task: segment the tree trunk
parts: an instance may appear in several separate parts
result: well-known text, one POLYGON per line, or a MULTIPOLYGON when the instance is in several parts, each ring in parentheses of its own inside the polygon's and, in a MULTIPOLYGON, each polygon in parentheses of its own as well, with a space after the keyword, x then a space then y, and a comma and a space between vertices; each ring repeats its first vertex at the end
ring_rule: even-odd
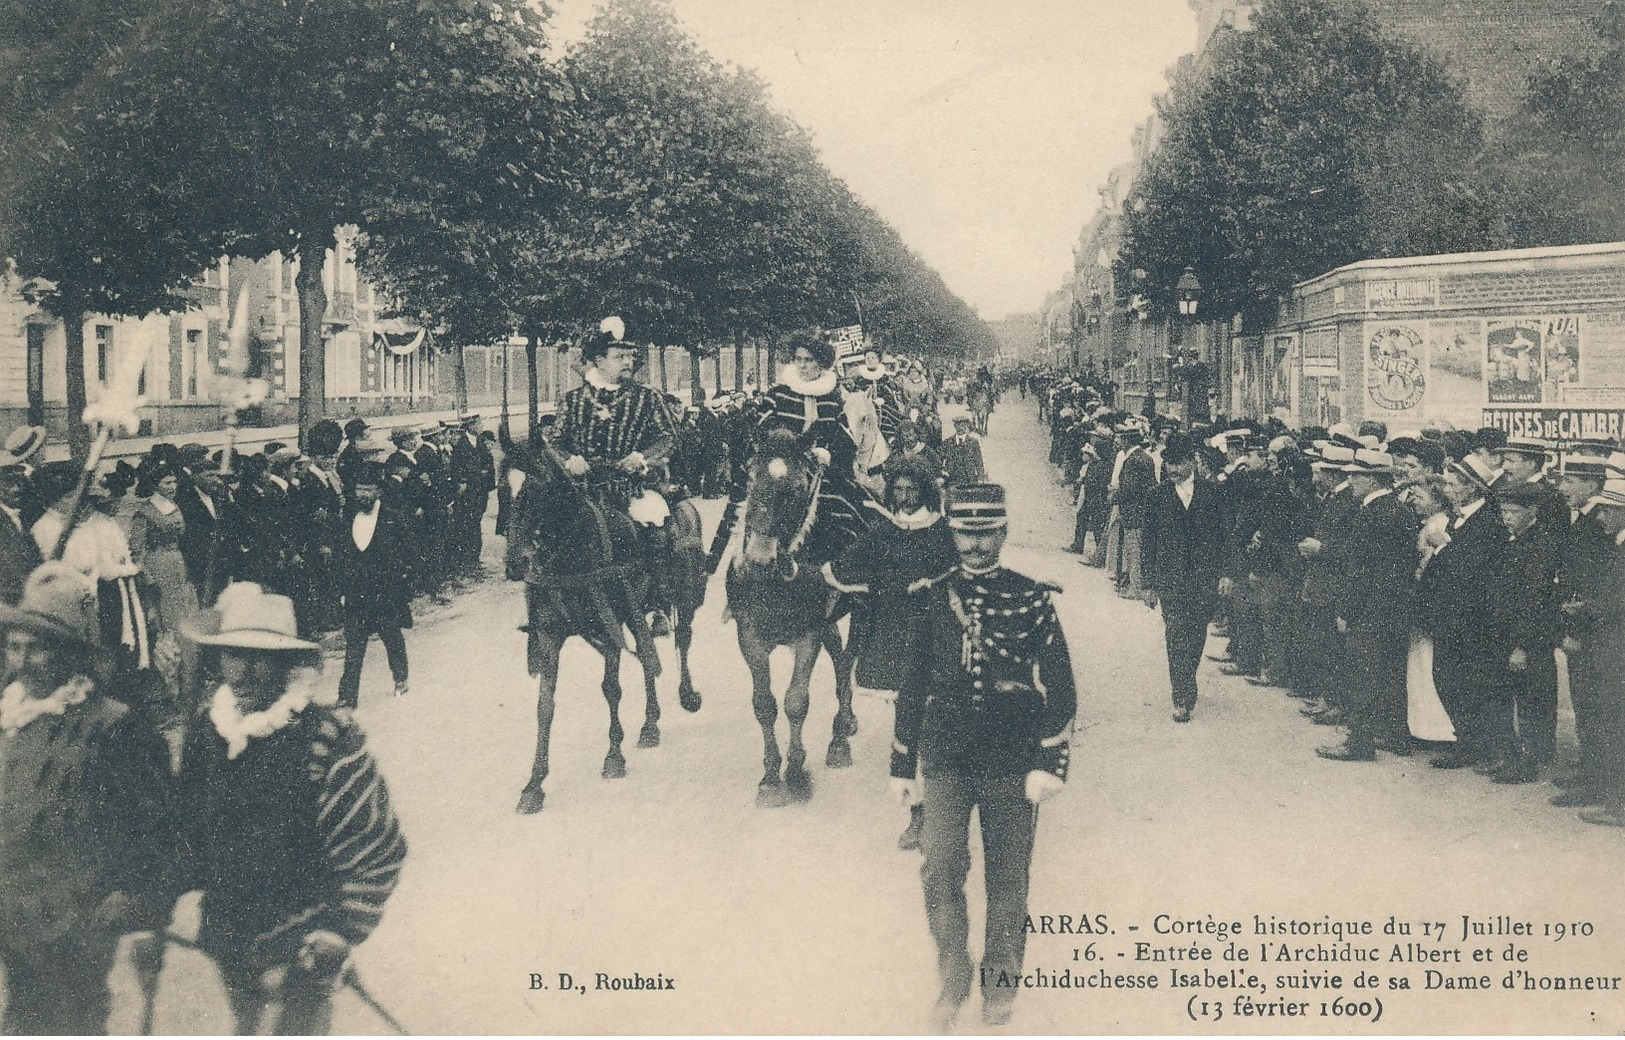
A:
POLYGON ((716 393, 720 395, 724 391, 723 380, 722 357, 722 345, 718 344, 714 360, 715 372, 715 385, 716 393))
POLYGON ((655 347, 656 354, 660 389, 664 392, 669 392, 669 387, 666 352, 666 346, 659 346, 655 347))
POLYGON ((777 332, 769 335, 766 342, 766 354, 765 358, 766 372, 763 377, 761 388, 765 389, 775 384, 777 380, 777 369, 776 362, 777 346, 779 338, 777 332))
POLYGON ((466 364, 466 357, 462 343, 455 343, 452 347, 452 361, 454 368, 454 407, 460 417, 470 411, 466 364))
POLYGON ((704 399, 701 374, 701 359, 697 348, 689 348, 691 367, 691 374, 690 386, 691 404, 701 404, 704 399))
POLYGON ((538 337, 534 332, 527 335, 525 349, 527 365, 528 394, 527 417, 527 439, 534 442, 539 433, 538 347, 538 337))
POLYGON ((504 340, 501 346, 501 376, 502 380, 501 395, 501 410, 499 427, 504 438, 511 438, 511 433, 509 429, 509 412, 510 408, 509 393, 509 370, 510 344, 504 340))
POLYGON ((323 277, 327 249, 335 245, 334 229, 328 224, 301 230, 298 243, 299 269, 295 282, 300 312, 300 379, 298 413, 299 443, 304 446, 311 428, 325 416, 326 399, 324 321, 328 303, 323 277))
POLYGON ((741 332, 735 331, 733 338, 733 343, 735 370, 734 391, 742 391, 744 384, 744 340, 741 332))
POLYGON ((88 458, 90 447, 90 431, 82 419, 87 405, 84 326, 85 314, 82 306, 70 305, 64 307, 60 317, 64 325, 66 337, 65 368, 66 384, 66 418, 70 455, 79 463, 88 458))

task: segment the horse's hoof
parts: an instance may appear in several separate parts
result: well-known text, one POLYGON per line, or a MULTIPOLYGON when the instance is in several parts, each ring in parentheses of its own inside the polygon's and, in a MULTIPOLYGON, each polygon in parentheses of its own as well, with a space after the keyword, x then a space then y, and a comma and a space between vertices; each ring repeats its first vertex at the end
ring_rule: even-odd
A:
POLYGON ((543 810, 545 795, 539 788, 534 790, 526 788, 521 794, 516 810, 517 814, 528 815, 539 813, 543 810))
POLYGON ((654 748, 660 745, 661 737, 658 725, 653 720, 644 724, 641 730, 637 746, 641 748, 654 748))
POLYGON ((681 687, 679 693, 680 706, 685 710, 692 713, 700 710, 702 703, 702 698, 700 693, 691 687, 681 687))
POLYGON ((811 775, 804 770, 786 770, 784 785, 791 802, 808 802, 813 797, 813 781, 811 775))
POLYGON ((772 781, 764 780, 759 784, 757 794, 756 801, 758 808, 781 808, 790 803, 784 785, 776 780, 772 781))
POLYGON ((601 774, 604 779, 620 779, 626 777, 626 766, 624 757, 616 752, 606 756, 601 774))
POLYGON ((846 768, 851 767, 853 763, 850 746, 845 740, 831 743, 826 756, 826 767, 833 769, 846 768))

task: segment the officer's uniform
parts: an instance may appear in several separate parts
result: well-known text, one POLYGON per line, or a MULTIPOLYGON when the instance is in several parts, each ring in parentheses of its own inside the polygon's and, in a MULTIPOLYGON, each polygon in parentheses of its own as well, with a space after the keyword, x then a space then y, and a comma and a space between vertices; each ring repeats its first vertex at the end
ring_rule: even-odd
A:
MULTIPOLYGON (((985 1007, 1012 1002, 1023 959, 1027 888, 1038 811, 1025 797, 1026 776, 1037 769, 1065 780, 1076 694, 1065 638, 1048 596, 1052 588, 1003 568, 972 574, 961 567, 931 586, 916 630, 913 661, 898 699, 891 773, 895 779, 923 775, 924 816, 922 876, 929 927, 936 945, 945 1000, 956 1006, 970 991, 973 974, 967 948, 968 927, 964 887, 969 866, 968 834, 971 809, 978 809, 984 847, 987 912, 981 979, 985 1007)), ((1003 488, 984 484, 962 487, 948 507, 949 524, 958 529, 1004 525, 1003 488)))

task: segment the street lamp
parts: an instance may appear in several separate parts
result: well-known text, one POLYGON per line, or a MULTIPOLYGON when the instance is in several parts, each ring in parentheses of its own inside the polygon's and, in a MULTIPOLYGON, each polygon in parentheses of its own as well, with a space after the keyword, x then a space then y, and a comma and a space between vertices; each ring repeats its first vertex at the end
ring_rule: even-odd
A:
POLYGON ((1201 285, 1192 267, 1187 265, 1176 284, 1179 312, 1182 316, 1193 319, 1197 315, 1201 285))
MULTIPOLYGON (((1206 372, 1199 349, 1179 350, 1174 367, 1181 370, 1183 388, 1186 400, 1186 418, 1195 418, 1196 404, 1205 403, 1205 396, 1198 391, 1196 384, 1205 382, 1206 372)), ((1182 321, 1196 324, 1201 286, 1192 266, 1187 266, 1176 283, 1177 301, 1182 321)), ((1184 331, 1181 327, 1180 342, 1183 347, 1184 331)))

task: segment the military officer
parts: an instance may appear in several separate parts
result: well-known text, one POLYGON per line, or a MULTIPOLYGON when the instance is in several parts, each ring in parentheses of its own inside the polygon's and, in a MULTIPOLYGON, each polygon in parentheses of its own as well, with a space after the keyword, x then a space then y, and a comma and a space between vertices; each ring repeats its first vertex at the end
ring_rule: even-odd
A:
POLYGON ((905 804, 924 803, 922 878, 929 928, 936 946, 942 988, 932 1012, 932 1028, 946 1031, 976 982, 981 982, 983 1021, 996 1026, 1009 1020, 1023 963, 1027 889, 1039 803, 1062 790, 1066 776, 1076 695, 1067 644, 1049 597, 1052 588, 1001 567, 999 559, 1007 531, 1004 489, 996 484, 975 484, 955 489, 946 511, 959 556, 957 568, 925 590, 926 604, 917 624, 913 658, 898 698, 891 770, 893 790, 905 804), (980 974, 974 972, 969 954, 965 885, 969 864, 969 818, 977 808, 985 851, 986 931, 980 974))

